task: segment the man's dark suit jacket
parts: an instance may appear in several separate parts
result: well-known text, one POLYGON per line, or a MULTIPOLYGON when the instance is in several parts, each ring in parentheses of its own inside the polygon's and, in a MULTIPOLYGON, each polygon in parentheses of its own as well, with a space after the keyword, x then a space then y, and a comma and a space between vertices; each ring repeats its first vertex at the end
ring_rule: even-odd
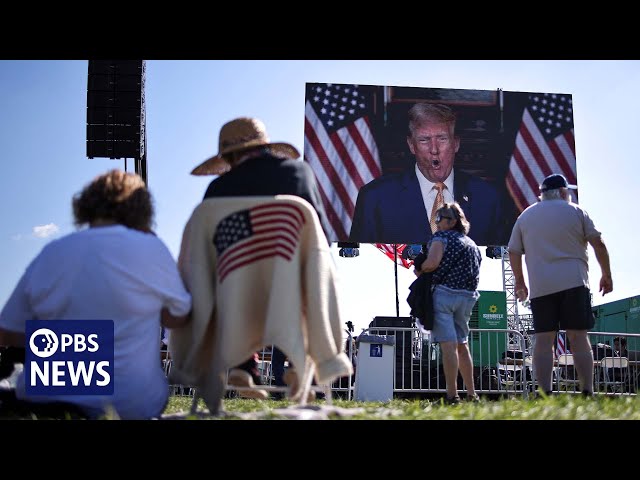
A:
MULTIPOLYGON (((432 236, 429 223, 429 215, 426 211, 415 170, 412 168, 404 172, 381 176, 361 188, 358 195, 349 241, 367 243, 426 244, 432 236)), ((504 228, 504 210, 501 196, 493 186, 480 178, 456 170, 454 174, 454 198, 461 206, 471 226, 469 236, 479 245, 506 245, 508 238, 504 228)))
POLYGON ((299 160, 279 158, 269 155, 262 156, 248 159, 239 165, 212 181, 205 192, 204 198, 239 196, 255 196, 285 194, 296 195, 306 200, 313 206, 317 213, 326 235, 328 225, 326 215, 314 175, 308 163, 299 160))

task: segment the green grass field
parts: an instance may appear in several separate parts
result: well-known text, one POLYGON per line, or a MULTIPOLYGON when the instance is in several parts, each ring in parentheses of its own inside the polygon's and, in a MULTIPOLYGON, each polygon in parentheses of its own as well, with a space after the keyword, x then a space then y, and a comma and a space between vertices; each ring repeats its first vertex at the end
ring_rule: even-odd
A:
MULTIPOLYGON (((640 420, 640 397, 632 396, 597 396, 593 398, 584 398, 578 395, 560 394, 549 398, 528 400, 521 398, 490 400, 483 399, 480 403, 463 403, 453 406, 445 405, 439 400, 403 400, 395 399, 389 402, 361 402, 333 399, 332 407, 346 415, 333 414, 330 407, 324 409, 329 413, 327 418, 338 420, 372 420, 376 419, 407 420, 585 420, 640 420)), ((192 418, 187 415, 191 406, 191 397, 171 397, 165 412, 168 416, 185 414, 179 418, 218 419, 282 419, 287 417, 278 412, 293 404, 287 401, 238 399, 224 399, 225 414, 220 417, 201 415, 192 418)), ((319 400, 311 404, 317 408, 327 407, 325 400, 319 400)), ((203 415, 206 411, 202 402, 198 413, 203 415)))
MULTIPOLYGON (((463 402, 455 406, 445 405, 440 399, 397 399, 387 402, 357 402, 334 398, 330 406, 325 400, 317 400, 304 409, 287 400, 255 400, 236 398, 223 400, 224 413, 216 417, 209 415, 204 404, 200 401, 198 414, 194 416, 188 415, 193 401, 190 397, 172 396, 163 414, 163 419, 256 420, 278 420, 294 418, 341 420, 640 420, 640 396, 596 396, 592 398, 585 398, 579 395, 561 394, 546 398, 528 400, 518 397, 495 400, 483 399, 478 403, 463 402)), ((0 418, 38 420, 52 418, 45 416, 26 416, 8 415, 0 418)), ((106 419, 117 419, 117 415, 106 419)))

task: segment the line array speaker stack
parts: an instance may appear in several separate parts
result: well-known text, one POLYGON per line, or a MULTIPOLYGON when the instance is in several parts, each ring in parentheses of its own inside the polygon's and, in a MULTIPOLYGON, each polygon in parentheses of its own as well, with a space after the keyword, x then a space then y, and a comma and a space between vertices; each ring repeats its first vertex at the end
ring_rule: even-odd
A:
POLYGON ((124 158, 140 159, 144 157, 145 142, 144 93, 144 73, 145 65, 143 60, 90 60, 88 67, 87 112, 87 158, 99 157, 115 159, 124 158))

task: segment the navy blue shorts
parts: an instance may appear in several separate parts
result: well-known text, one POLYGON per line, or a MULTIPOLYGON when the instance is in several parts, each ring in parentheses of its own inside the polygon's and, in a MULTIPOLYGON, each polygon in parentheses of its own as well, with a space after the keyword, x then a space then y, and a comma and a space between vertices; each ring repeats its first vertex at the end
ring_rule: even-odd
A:
POLYGON ((590 289, 584 286, 580 286, 540 297, 531 299, 531 308, 533 315, 533 325, 536 333, 563 330, 591 330, 595 324, 595 318, 592 311, 590 289))

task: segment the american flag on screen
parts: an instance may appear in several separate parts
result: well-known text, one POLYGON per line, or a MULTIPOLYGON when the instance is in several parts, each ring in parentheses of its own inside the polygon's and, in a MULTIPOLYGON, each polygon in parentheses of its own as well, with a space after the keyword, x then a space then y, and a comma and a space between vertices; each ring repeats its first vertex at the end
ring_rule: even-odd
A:
POLYGON ((571 353, 568 348, 566 342, 566 334, 562 332, 558 332, 557 336, 556 349, 556 357, 559 357, 560 355, 567 354, 571 353))
POLYGON ((247 210, 236 212, 226 217, 218 223, 213 241, 218 255, 217 270, 221 283, 228 274, 240 267, 245 266, 262 259, 277 256, 291 261, 299 241, 299 236, 305 221, 303 212, 296 205, 277 203, 265 203, 247 210))
POLYGON ((373 103, 374 87, 354 85, 307 83, 306 88, 304 157, 314 171, 330 225, 329 237, 333 241, 347 241, 351 226, 357 195, 360 188, 381 174, 381 167, 377 144, 372 133, 370 117, 373 113, 373 103))
MULTIPOLYGON (((406 268, 410 268, 413 264, 413 260, 402 258, 402 254, 407 246, 407 244, 397 244, 397 258, 396 263, 406 268)), ((376 243, 375 246, 382 252, 386 255, 393 261, 394 259, 394 244, 384 244, 376 243)))
MULTIPOLYGON (((515 203, 521 211, 538 201, 539 186, 546 176, 555 173, 562 173, 570 184, 576 184, 576 166, 573 112, 571 95, 557 94, 530 94, 528 102, 524 109, 520 127, 516 137, 515 147, 512 155, 506 180, 507 187, 515 203)), ((574 199, 577 203, 577 192, 573 192, 574 199)))

